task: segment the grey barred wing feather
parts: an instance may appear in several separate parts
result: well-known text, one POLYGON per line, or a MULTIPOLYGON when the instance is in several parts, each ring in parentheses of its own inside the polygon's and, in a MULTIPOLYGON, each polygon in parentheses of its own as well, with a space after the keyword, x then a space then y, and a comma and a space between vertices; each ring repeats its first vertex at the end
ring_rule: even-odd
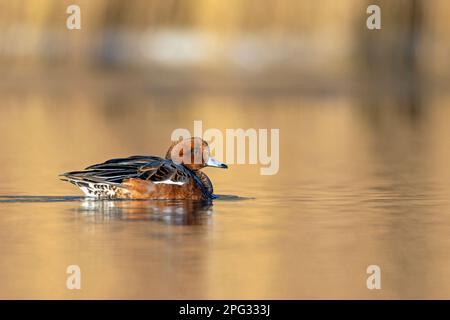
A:
POLYGON ((172 184, 182 185, 188 182, 193 176, 185 167, 181 165, 177 165, 169 160, 164 160, 157 165, 156 167, 154 163, 151 163, 141 168, 142 173, 138 178, 145 180, 149 180, 155 183, 159 183, 172 184))
POLYGON ((67 181, 74 182, 88 182, 95 183, 120 184, 125 180, 132 178, 147 180, 157 183, 162 183, 183 185, 188 182, 193 175, 183 165, 178 165, 169 160, 163 159, 158 157, 146 156, 131 156, 133 157, 112 159, 100 164, 89 166, 85 170, 69 172, 62 175, 67 181))

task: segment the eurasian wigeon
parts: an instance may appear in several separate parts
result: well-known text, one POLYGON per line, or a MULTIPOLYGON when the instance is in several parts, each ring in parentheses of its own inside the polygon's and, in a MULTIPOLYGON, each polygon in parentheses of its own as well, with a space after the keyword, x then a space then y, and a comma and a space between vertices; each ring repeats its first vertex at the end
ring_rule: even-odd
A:
POLYGON ((86 196, 99 198, 118 199, 181 199, 206 200, 214 198, 212 183, 206 174, 199 170, 206 167, 228 168, 226 165, 210 157, 210 152, 208 144, 200 138, 195 137, 178 141, 172 144, 167 152, 165 159, 154 156, 133 156, 126 158, 111 159, 103 163, 90 166, 84 170, 64 173, 62 180, 70 182, 80 188, 86 196))

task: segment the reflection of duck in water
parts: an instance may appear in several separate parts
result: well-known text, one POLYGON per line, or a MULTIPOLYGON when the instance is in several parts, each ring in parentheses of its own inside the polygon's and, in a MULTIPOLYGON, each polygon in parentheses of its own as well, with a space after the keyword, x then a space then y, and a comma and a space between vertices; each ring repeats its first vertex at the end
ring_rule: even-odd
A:
POLYGON ((79 187, 87 196, 99 198, 152 199, 182 199, 205 200, 214 198, 212 184, 207 175, 199 170, 205 167, 211 167, 228 168, 225 164, 221 163, 210 157, 209 145, 200 138, 191 138, 178 141, 171 146, 166 155, 165 159, 153 156, 133 156, 126 158, 112 159, 100 164, 93 165, 82 171, 76 171, 63 174, 63 180, 68 181, 79 187))
POLYGON ((96 220, 99 213, 103 222, 106 219, 133 220, 151 220, 162 221, 169 224, 182 225, 197 225, 207 223, 208 219, 212 212, 212 201, 196 201, 178 200, 160 201, 154 200, 132 201, 134 200, 112 201, 105 200, 101 201, 96 201, 87 199, 81 202, 81 206, 77 211, 86 216, 93 216, 96 220))

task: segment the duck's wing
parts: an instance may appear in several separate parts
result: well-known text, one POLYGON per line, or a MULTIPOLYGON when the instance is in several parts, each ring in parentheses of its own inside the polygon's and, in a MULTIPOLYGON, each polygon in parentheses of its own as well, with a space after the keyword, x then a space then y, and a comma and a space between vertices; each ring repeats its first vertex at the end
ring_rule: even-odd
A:
POLYGON ((125 180, 132 178, 136 178, 144 180, 149 180, 155 183, 162 183, 183 185, 189 181, 194 175, 188 169, 181 165, 177 165, 171 161, 157 157, 147 156, 132 156, 127 158, 122 158, 112 159, 100 164, 96 164, 88 167, 85 170, 69 172, 62 174, 63 179, 71 182, 78 181, 92 182, 97 183, 120 184, 125 180))

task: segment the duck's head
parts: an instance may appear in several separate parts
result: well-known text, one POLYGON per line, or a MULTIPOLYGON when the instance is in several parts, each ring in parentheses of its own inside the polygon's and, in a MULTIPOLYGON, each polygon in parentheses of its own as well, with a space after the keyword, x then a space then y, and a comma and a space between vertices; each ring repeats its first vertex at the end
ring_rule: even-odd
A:
POLYGON ((191 170, 198 170, 204 167, 228 168, 227 165, 216 160, 210 156, 210 150, 208 145, 205 141, 198 137, 193 137, 191 138, 178 140, 177 142, 173 143, 167 152, 166 159, 170 159, 176 163, 180 163, 182 164, 191 170))

